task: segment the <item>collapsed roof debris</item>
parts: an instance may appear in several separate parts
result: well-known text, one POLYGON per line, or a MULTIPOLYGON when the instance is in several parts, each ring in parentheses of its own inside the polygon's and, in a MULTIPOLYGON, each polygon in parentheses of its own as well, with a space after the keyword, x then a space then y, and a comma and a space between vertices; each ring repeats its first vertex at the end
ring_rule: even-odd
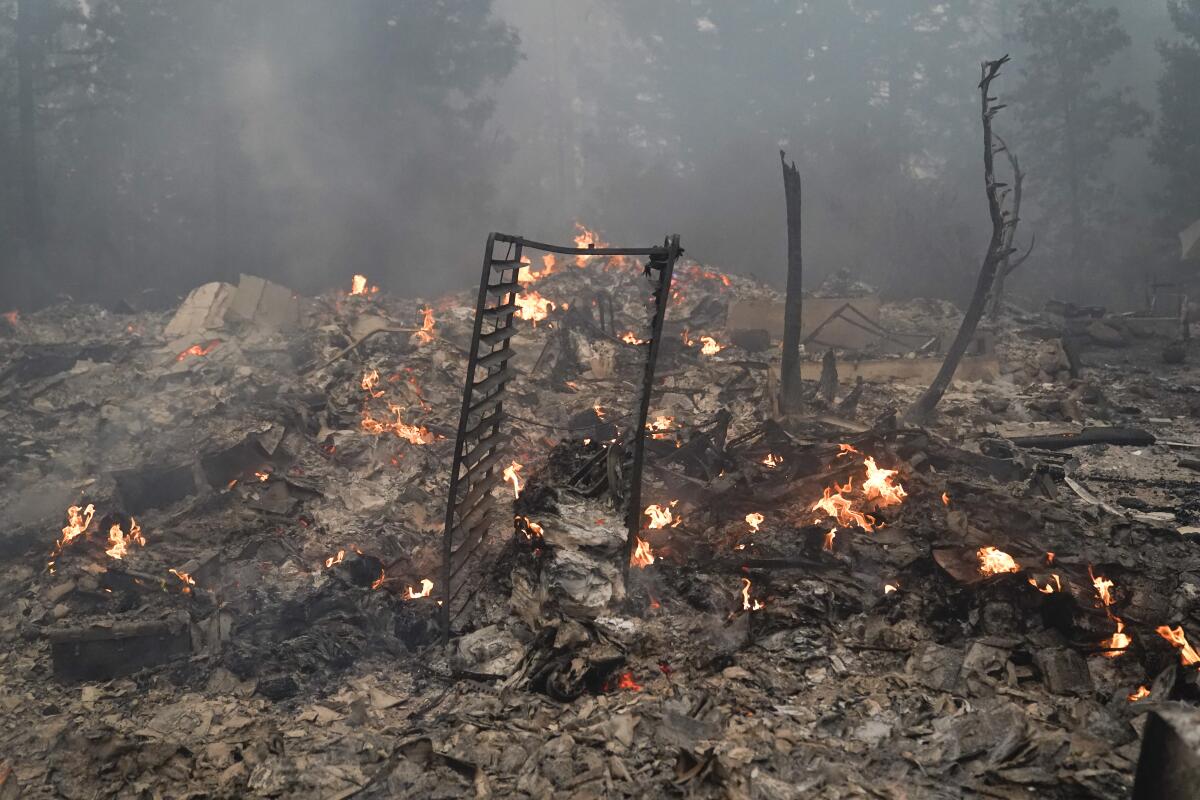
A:
MULTIPOLYGON (((547 257, 522 268, 521 331, 504 409, 513 447, 497 460, 496 506, 512 510, 491 527, 473 602, 453 624, 449 650, 439 644, 442 515, 474 311, 474 290, 428 301, 391 297, 358 275, 321 297, 304 298, 254 277, 197 288, 174 313, 116 314, 85 304, 61 304, 0 326, 0 598, 5 603, 0 788, 10 776, 30 795, 104 796, 127 790, 231 796, 639 796, 754 797, 935 796, 949 788, 994 796, 1121 796, 1132 788, 1141 728, 1152 710, 1160 739, 1200 695, 1195 647, 1200 644, 1200 497, 1195 488, 1200 421, 1193 366, 1161 363, 1162 332, 1111 314, 1065 308, 1018 313, 984 335, 978 357, 991 366, 953 385, 931 429, 900 427, 895 415, 921 393, 923 371, 957 327, 958 312, 943 302, 886 303, 845 275, 813 299, 856 310, 808 345, 808 416, 777 414, 779 330, 765 311, 780 301, 769 287, 684 260, 677 264, 650 413, 634 570, 622 565, 621 456, 648 334, 642 265, 632 258, 547 257), (824 359, 835 367, 823 398, 816 383, 824 359)), ((604 244, 583 228, 580 247, 604 244)))

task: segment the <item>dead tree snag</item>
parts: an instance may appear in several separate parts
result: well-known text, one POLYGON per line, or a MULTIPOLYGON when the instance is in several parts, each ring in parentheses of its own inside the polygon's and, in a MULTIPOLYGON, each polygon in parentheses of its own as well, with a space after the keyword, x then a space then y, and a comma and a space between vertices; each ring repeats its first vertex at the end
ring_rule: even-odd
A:
POLYGON ((801 385, 800 352, 802 317, 802 274, 803 270, 802 249, 802 182, 794 161, 790 165, 781 149, 780 154, 783 173, 787 216, 788 264, 781 369, 781 409, 786 413, 796 411, 800 403, 801 385))

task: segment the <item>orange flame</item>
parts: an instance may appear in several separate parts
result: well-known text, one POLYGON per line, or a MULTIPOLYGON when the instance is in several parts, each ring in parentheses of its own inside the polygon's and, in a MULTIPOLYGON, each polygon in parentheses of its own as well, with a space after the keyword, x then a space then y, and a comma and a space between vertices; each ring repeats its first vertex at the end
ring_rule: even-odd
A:
POLYGON ((750 527, 752 533, 758 532, 759 527, 765 518, 761 513, 753 512, 745 515, 745 520, 750 527))
POLYGON ((381 573, 378 579, 375 580, 371 585, 371 590, 376 590, 382 587, 386 580, 386 575, 385 570, 381 569, 381 573))
POLYGON ((989 546, 978 549, 977 554, 980 564, 980 571, 983 575, 988 576, 1006 573, 1016 573, 1021 569, 1010 555, 993 547, 989 546))
POLYGON ((172 568, 168 570, 169 573, 175 576, 184 584, 182 590, 182 594, 190 594, 192 590, 191 588, 196 583, 193 577, 189 573, 178 571, 172 568))
POLYGON ((946 493, 944 491, 941 497, 942 501, 945 506, 950 506, 950 496, 946 493))
POLYGON ((429 579, 421 579, 420 583, 422 588, 420 592, 416 592, 412 586, 407 586, 405 591, 402 596, 403 599, 408 600, 418 599, 430 596, 432 593, 434 585, 433 581, 429 579))
POLYGON ((514 460, 503 472, 503 479, 512 484, 514 499, 519 498, 523 485, 521 480, 517 473, 523 469, 523 466, 514 460))
POLYGON ((203 346, 198 344, 194 345, 179 353, 176 357, 177 362, 181 362, 189 357, 194 356, 202 357, 206 356, 214 350, 217 346, 221 344, 220 340, 211 340, 208 344, 203 346))
POLYGON ((639 339, 632 331, 628 331, 621 335, 621 340, 628 344, 635 345, 641 345, 648 344, 650 340, 639 339))
POLYGON ((352 287, 349 295, 364 295, 379 292, 378 286, 368 286, 366 277, 356 273, 352 278, 352 287))
POLYGON ((555 303, 542 296, 537 291, 531 290, 516 295, 514 301, 518 307, 514 316, 532 322, 536 328, 536 323, 545 319, 552 310, 556 307, 555 303))
POLYGON ((620 677, 618 684, 618 688, 624 690, 641 691, 643 687, 637 683, 635 681, 631 672, 625 672, 620 677))
POLYGON ((884 587, 884 591, 885 595, 893 593, 898 591, 898 585, 886 584, 884 587))
POLYGON ((422 329, 414 333, 414 337, 419 344, 428 344, 435 338, 433 333, 435 324, 433 310, 430 306, 420 309, 423 316, 422 329))
POLYGON ((415 445, 426 445, 431 443, 436 437, 423 426, 412 425, 404 422, 402 416, 404 410, 401 406, 388 402, 389 411, 396 419, 389 421, 382 421, 374 419, 368 410, 364 409, 362 413, 361 427, 364 431, 376 435, 380 435, 388 431, 392 432, 398 437, 415 445))
POLYGON ((656 440, 669 438, 669 432, 675 424, 675 418, 670 416, 662 415, 658 415, 654 420, 647 423, 646 426, 647 430, 652 431, 651 438, 656 440))
POLYGON ((834 542, 836 538, 836 530, 830 530, 824 535, 823 546, 823 551, 832 552, 834 542))
POLYGON ((756 599, 751 600, 750 591, 752 584, 751 580, 747 578, 742 578, 743 586, 741 592, 742 598, 743 610, 748 611, 757 611, 765 607, 763 603, 756 599))
POLYGON ((656 558, 649 543, 637 536, 636 541, 636 547, 630 558, 630 565, 643 569, 654 563, 656 558))
POLYGON ((1051 574, 1054 583, 1047 582, 1044 587, 1040 586, 1036 580, 1032 578, 1028 579, 1028 583, 1036 588, 1040 592, 1044 594, 1052 594, 1056 592, 1062 592, 1061 580, 1057 574, 1051 574))
POLYGON ((119 560, 126 555, 130 544, 137 544, 142 547, 146 545, 140 526, 135 519, 131 517, 131 525, 129 535, 125 534, 119 523, 114 523, 110 528, 108 535, 108 542, 109 546, 105 551, 111 558, 119 560))
POLYGON ((1150 696, 1151 692, 1146 686, 1140 685, 1135 691, 1127 696, 1127 700, 1130 702, 1136 702, 1150 696))
POLYGON ((1155 631, 1180 651, 1181 663, 1186 667, 1200 662, 1200 655, 1188 642, 1182 626, 1173 629, 1166 625, 1157 627, 1155 631))
POLYGON ((783 462, 782 456, 778 456, 769 453, 761 462, 763 464, 771 468, 775 468, 783 462))
POLYGON ((720 344, 711 336, 701 336, 700 340, 702 344, 701 351, 702 355, 710 356, 719 353, 726 347, 720 344))
POLYGON ((669 526, 676 527, 682 522, 682 518, 675 518, 673 514, 672 509, 678 504, 679 500, 674 500, 667 506, 662 506, 655 504, 650 505, 645 509, 643 513, 650 518, 648 529, 660 529, 669 526))
POLYGON ((544 538, 544 531, 541 525, 536 522, 531 520, 527 517, 522 516, 518 516, 514 518, 518 523, 523 523, 524 533, 527 539, 540 538, 544 538))
POLYGON ((901 504, 908 494, 900 484, 893 483, 893 476, 897 475, 899 470, 890 470, 879 468, 876 463, 874 458, 869 456, 864 459, 867 477, 861 488, 868 500, 874 500, 879 507, 885 507, 901 504))
POLYGON ((1099 645, 1106 651, 1102 654, 1107 658, 1116 658, 1133 643, 1131 637, 1124 633, 1124 625, 1123 620, 1113 614, 1110 608, 1115 602, 1112 593, 1114 582, 1104 577, 1095 575, 1090 565, 1088 571, 1106 614, 1115 623, 1115 630, 1112 636, 1102 641, 1099 645))
POLYGON ((270 473, 263 471, 257 471, 254 473, 259 482, 265 482, 270 478, 270 473))
POLYGON ((52 555, 57 555, 71 541, 86 532, 91 523, 95 512, 94 504, 89 504, 85 507, 72 506, 67 509, 68 524, 62 528, 62 537, 56 544, 52 555))
POLYGON ((335 565, 343 562, 345 557, 345 550, 340 550, 333 556, 331 556, 325 560, 325 568, 331 568, 335 565))
POLYGON ((13 309, 0 315, 4 319, 14 328, 18 327, 20 320, 20 314, 19 310, 13 309))
POLYGON ((833 487, 825 487, 822 498, 814 503, 810 510, 815 511, 824 511, 827 516, 836 520, 838 525, 842 527, 849 527, 856 525, 868 532, 872 532, 876 523, 874 517, 853 509, 853 501, 846 497, 853 490, 851 478, 845 486, 839 486, 835 483, 833 487))

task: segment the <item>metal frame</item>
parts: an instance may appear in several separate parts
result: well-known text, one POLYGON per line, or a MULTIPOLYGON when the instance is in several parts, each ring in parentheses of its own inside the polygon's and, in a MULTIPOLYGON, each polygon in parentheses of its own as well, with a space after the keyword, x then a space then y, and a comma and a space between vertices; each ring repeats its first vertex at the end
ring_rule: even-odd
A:
POLYGON ((507 364, 514 354, 510 343, 517 333, 514 321, 522 257, 526 249, 571 256, 629 256, 649 258, 644 270, 654 281, 655 312, 653 317, 633 441, 633 459, 628 496, 626 553, 623 568, 626 572, 640 528, 640 495, 645 446, 645 434, 655 370, 675 263, 682 253, 677 234, 667 238, 662 246, 645 248, 579 248, 558 246, 494 232, 487 239, 450 476, 444 524, 441 581, 441 621, 444 641, 448 641, 452 616, 451 608, 468 584, 461 578, 465 567, 484 542, 495 502, 491 491, 500 485, 505 442, 503 401, 508 383, 517 375, 507 364), (506 246, 504 257, 496 258, 497 244, 506 246), (484 330, 485 321, 491 324, 490 330, 484 330))

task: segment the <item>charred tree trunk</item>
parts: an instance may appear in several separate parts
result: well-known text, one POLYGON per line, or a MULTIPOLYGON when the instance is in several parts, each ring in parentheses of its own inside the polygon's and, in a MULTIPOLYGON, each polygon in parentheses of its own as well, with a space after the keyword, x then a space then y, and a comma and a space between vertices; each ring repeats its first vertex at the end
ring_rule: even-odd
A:
POLYGON ((23 230, 23 237, 26 247, 36 251, 44 242, 44 225, 38 181, 37 162, 35 103, 33 75, 36 56, 35 45, 34 0, 18 0, 16 7, 16 29, 17 95, 19 138, 18 142, 23 230))
POLYGON ((998 319, 1002 311, 1004 290, 1007 277, 1024 263, 1031 253, 1036 243, 1036 237, 1032 238, 1029 250, 1022 256, 1014 261, 1011 257, 1015 250, 1014 245, 1017 229, 1019 225, 1022 203, 1024 175, 1016 155, 999 135, 993 133, 994 138, 1000 145, 1000 150, 1005 153, 1013 173, 1012 208, 1004 238, 1005 255, 999 268, 992 291, 989 316, 994 321, 998 319))
POLYGON ((789 164, 782 149, 780 153, 784 182, 787 220, 788 264, 781 369, 781 408, 784 413, 795 412, 801 404, 801 380, 800 349, 802 318, 802 187, 800 175, 794 163, 789 164))
POLYGON ((981 67, 982 79, 980 84, 984 146, 985 185, 992 227, 992 233, 972 298, 964 314, 964 318, 939 371, 926 391, 906 413, 906 420, 919 424, 929 418, 952 381, 958 365, 966 352, 986 309, 988 298, 1000 266, 1006 256, 1005 245, 1007 225, 1002 206, 1003 202, 1002 191, 1006 185, 996 182, 994 166, 994 155, 996 151, 992 129, 992 119, 1004 105, 992 106, 995 99, 989 95, 991 84, 1010 57, 1006 56, 998 60, 986 62, 981 67))

